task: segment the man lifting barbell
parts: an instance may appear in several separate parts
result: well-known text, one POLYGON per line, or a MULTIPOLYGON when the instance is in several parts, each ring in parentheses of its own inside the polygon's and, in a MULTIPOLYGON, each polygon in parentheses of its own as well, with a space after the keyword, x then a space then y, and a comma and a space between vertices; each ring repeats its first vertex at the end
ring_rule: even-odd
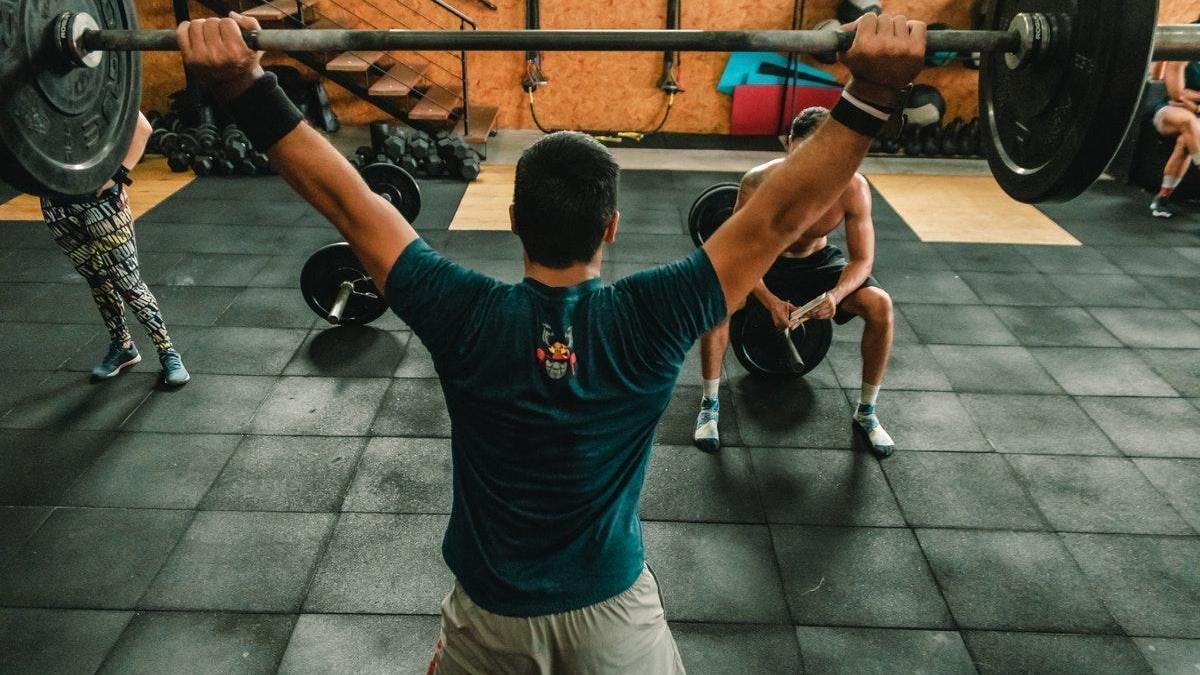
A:
MULTIPOLYGON (((768 312, 779 331, 796 327, 804 319, 833 319, 840 325, 859 315, 865 320, 861 350, 863 362, 860 397, 851 421, 877 456, 888 457, 894 452, 895 443, 881 425, 875 412, 876 398, 885 373, 892 343, 893 321, 891 298, 871 275, 875 244, 870 189, 864 177, 856 173, 828 211, 800 232, 751 293, 768 312), (844 223, 849 257, 828 242, 828 235, 844 223), (824 299, 806 317, 794 316, 797 309, 788 299, 806 302, 821 295, 824 299)), ((722 363, 729 343, 729 322, 728 318, 701 338, 703 394, 694 432, 694 444, 706 452, 719 450, 719 388, 722 363)), ((816 107, 803 110, 792 122, 788 138, 788 153, 793 155, 829 116, 828 109, 816 107)), ((743 207, 772 172, 786 163, 782 157, 749 170, 742 179, 734 212, 743 207)))
MULTIPOLYGON (((1150 206, 1151 215, 1160 218, 1172 218, 1176 212, 1170 201, 1175 190, 1182 182, 1189 168, 1193 166, 1200 170, 1200 61, 1185 62, 1165 62, 1157 65, 1158 76, 1166 85, 1167 99, 1154 113, 1153 120, 1156 131, 1163 136, 1176 138, 1176 145, 1164 168, 1162 187, 1150 206)), ((1195 23, 1200 24, 1200 18, 1195 23)))
POLYGON ((654 579, 644 560, 637 506, 655 429, 671 398, 685 355, 697 338, 739 306, 781 252, 830 207, 852 176, 883 121, 925 61, 925 25, 896 16, 864 17, 843 62, 854 76, 828 122, 766 179, 747 203, 700 250, 683 260, 604 285, 599 279, 603 242, 614 242, 620 217, 616 210, 618 167, 604 146, 578 133, 551 134, 526 150, 518 164, 510 218, 525 250, 526 280, 510 286, 463 268, 436 254, 392 205, 373 193, 341 154, 306 124, 239 31, 257 24, 240 16, 181 24, 176 35, 186 63, 229 107, 255 147, 263 147, 287 182, 340 230, 392 307, 430 351, 438 370, 452 424, 454 501, 442 552, 457 581, 442 605, 442 634, 429 672, 683 673, 654 579))

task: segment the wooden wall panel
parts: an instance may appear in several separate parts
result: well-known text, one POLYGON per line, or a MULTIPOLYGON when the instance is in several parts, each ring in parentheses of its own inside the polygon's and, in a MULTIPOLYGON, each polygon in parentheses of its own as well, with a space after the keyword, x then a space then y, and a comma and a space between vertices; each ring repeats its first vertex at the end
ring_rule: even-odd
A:
MULTIPOLYGON (((666 98, 655 86, 661 70, 661 53, 556 53, 545 53, 544 72, 552 83, 536 92, 537 113, 543 125, 555 128, 581 128, 601 130, 641 130, 653 127, 663 115, 666 98)), ((686 91, 677 97, 666 131, 705 133, 728 133, 731 98, 714 90, 727 60, 724 54, 685 53, 679 78, 686 91)), ((665 22, 665 0, 630 2, 623 0, 545 0, 540 11, 542 28, 662 28, 665 22)), ((501 106, 501 128, 533 128, 526 95, 519 87, 524 68, 523 53, 475 53, 468 56, 473 101, 501 106)), ((682 0, 683 28, 714 29, 778 29, 790 26, 792 7, 791 0, 682 0)), ((949 102, 947 119, 976 117, 977 72, 955 65, 925 71, 918 80, 938 87, 949 102)), ((436 8, 425 0, 322 0, 322 6, 335 15, 340 4, 386 24, 393 17, 420 29, 429 25, 405 5, 437 21, 446 21, 436 8)), ((164 109, 168 94, 182 87, 182 77, 177 54, 146 54, 146 87, 144 108, 164 109)), ((888 0, 887 9, 925 20, 966 27, 971 4, 965 0, 888 0)), ((524 27, 524 0, 495 0, 499 10, 493 12, 470 0, 454 0, 454 5, 477 20, 481 28, 502 29, 524 27)), ((343 122, 362 123, 383 116, 378 110, 331 85, 329 89, 343 122)), ((169 27, 173 20, 170 0, 137 0, 141 21, 146 27, 169 27)), ((1163 23, 1192 21, 1200 12, 1200 0, 1161 0, 1163 23)), ((805 27, 834 16, 838 0, 807 0, 805 27)), ((456 73, 453 60, 444 55, 433 58, 456 73)), ((829 68, 843 78, 844 70, 835 65, 829 68)), ((198 4, 193 3, 193 13, 206 14, 198 4)))

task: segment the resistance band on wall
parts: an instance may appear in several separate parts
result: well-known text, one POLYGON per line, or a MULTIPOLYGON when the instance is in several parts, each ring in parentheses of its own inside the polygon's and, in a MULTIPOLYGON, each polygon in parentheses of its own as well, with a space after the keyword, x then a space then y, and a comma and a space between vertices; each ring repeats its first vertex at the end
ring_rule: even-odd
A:
MULTIPOLYGON (((673 51, 665 51, 663 57, 663 71, 656 86, 668 96, 663 116, 655 127, 647 131, 615 131, 604 134, 591 134, 598 140, 617 143, 627 140, 640 141, 644 136, 657 133, 664 127, 672 112, 675 95, 684 91, 678 82, 677 77, 681 60, 679 54, 673 51)), ((536 127, 544 133, 551 133, 562 129, 548 129, 541 122, 536 113, 535 93, 538 87, 549 83, 542 70, 542 53, 537 51, 527 51, 525 75, 522 80, 522 88, 528 93, 530 115, 536 127)), ((532 30, 540 30, 540 0, 526 0, 526 28, 532 30)), ((667 0, 667 28, 677 30, 681 28, 681 0, 667 0)))

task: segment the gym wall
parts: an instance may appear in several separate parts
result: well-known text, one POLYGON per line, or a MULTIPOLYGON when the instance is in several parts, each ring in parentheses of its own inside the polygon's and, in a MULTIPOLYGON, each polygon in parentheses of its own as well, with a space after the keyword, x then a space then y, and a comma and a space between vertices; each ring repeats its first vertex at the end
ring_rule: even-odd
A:
MULTIPOLYGON (((543 71, 551 83, 536 92, 537 115, 545 127, 599 130, 645 130, 657 124, 665 108, 666 96, 655 87, 661 71, 662 53, 549 53, 544 54, 543 71)), ((728 133, 731 99, 714 89, 727 61, 724 53, 684 53, 678 78, 686 92, 678 95, 665 131, 700 133, 728 133)), ((469 53, 470 95, 475 102, 501 106, 500 128, 534 128, 526 95, 519 85, 524 72, 524 53, 469 53)), ((664 28, 666 1, 628 2, 621 0, 542 2, 541 28, 664 28)), ((794 4, 789 0, 682 0, 682 27, 686 29, 764 30, 789 28, 794 4)), ((947 121, 959 116, 969 120, 977 115, 977 72, 956 64, 925 70, 918 80, 938 87, 948 101, 947 121)), ((168 94, 183 86, 178 54, 146 53, 144 108, 165 109, 168 94)), ((888 10, 933 22, 969 28, 969 0, 885 0, 888 10)), ((491 12, 474 0, 452 0, 452 4, 476 20, 482 30, 524 28, 525 0, 494 0, 500 9, 491 12)), ((344 123, 361 123, 384 116, 379 110, 332 85, 328 88, 344 123)), ((143 27, 170 27, 174 21, 170 0, 136 0, 143 27)), ((1160 0, 1163 24, 1196 20, 1197 0, 1160 0)), ((838 0, 807 0, 805 12, 805 29, 834 16, 838 0)), ((368 16, 374 6, 383 6, 389 0, 323 0, 319 6, 334 12, 339 4, 368 16)), ((436 8, 426 0, 402 0, 436 18, 436 8)), ((210 15, 202 6, 192 2, 193 16, 210 15)), ((844 78, 841 66, 825 66, 844 78)))

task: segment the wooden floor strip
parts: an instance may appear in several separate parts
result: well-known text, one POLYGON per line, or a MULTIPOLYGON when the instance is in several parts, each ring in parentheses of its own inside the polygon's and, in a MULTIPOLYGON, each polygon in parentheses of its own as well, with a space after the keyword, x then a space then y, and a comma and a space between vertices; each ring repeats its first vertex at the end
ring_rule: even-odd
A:
POLYGON ((510 229, 509 214, 509 207, 512 203, 516 165, 503 165, 484 163, 479 178, 468 186, 448 230, 485 230, 506 231, 510 229))
MULTIPOLYGON (((131 208, 136 219, 193 181, 197 177, 190 171, 179 173, 172 172, 167 165, 166 159, 161 157, 152 157, 140 163, 131 173, 134 183, 129 189, 131 208)), ((20 195, 0 205, 0 221, 25 221, 42 219, 40 200, 36 197, 28 195, 20 195)))

